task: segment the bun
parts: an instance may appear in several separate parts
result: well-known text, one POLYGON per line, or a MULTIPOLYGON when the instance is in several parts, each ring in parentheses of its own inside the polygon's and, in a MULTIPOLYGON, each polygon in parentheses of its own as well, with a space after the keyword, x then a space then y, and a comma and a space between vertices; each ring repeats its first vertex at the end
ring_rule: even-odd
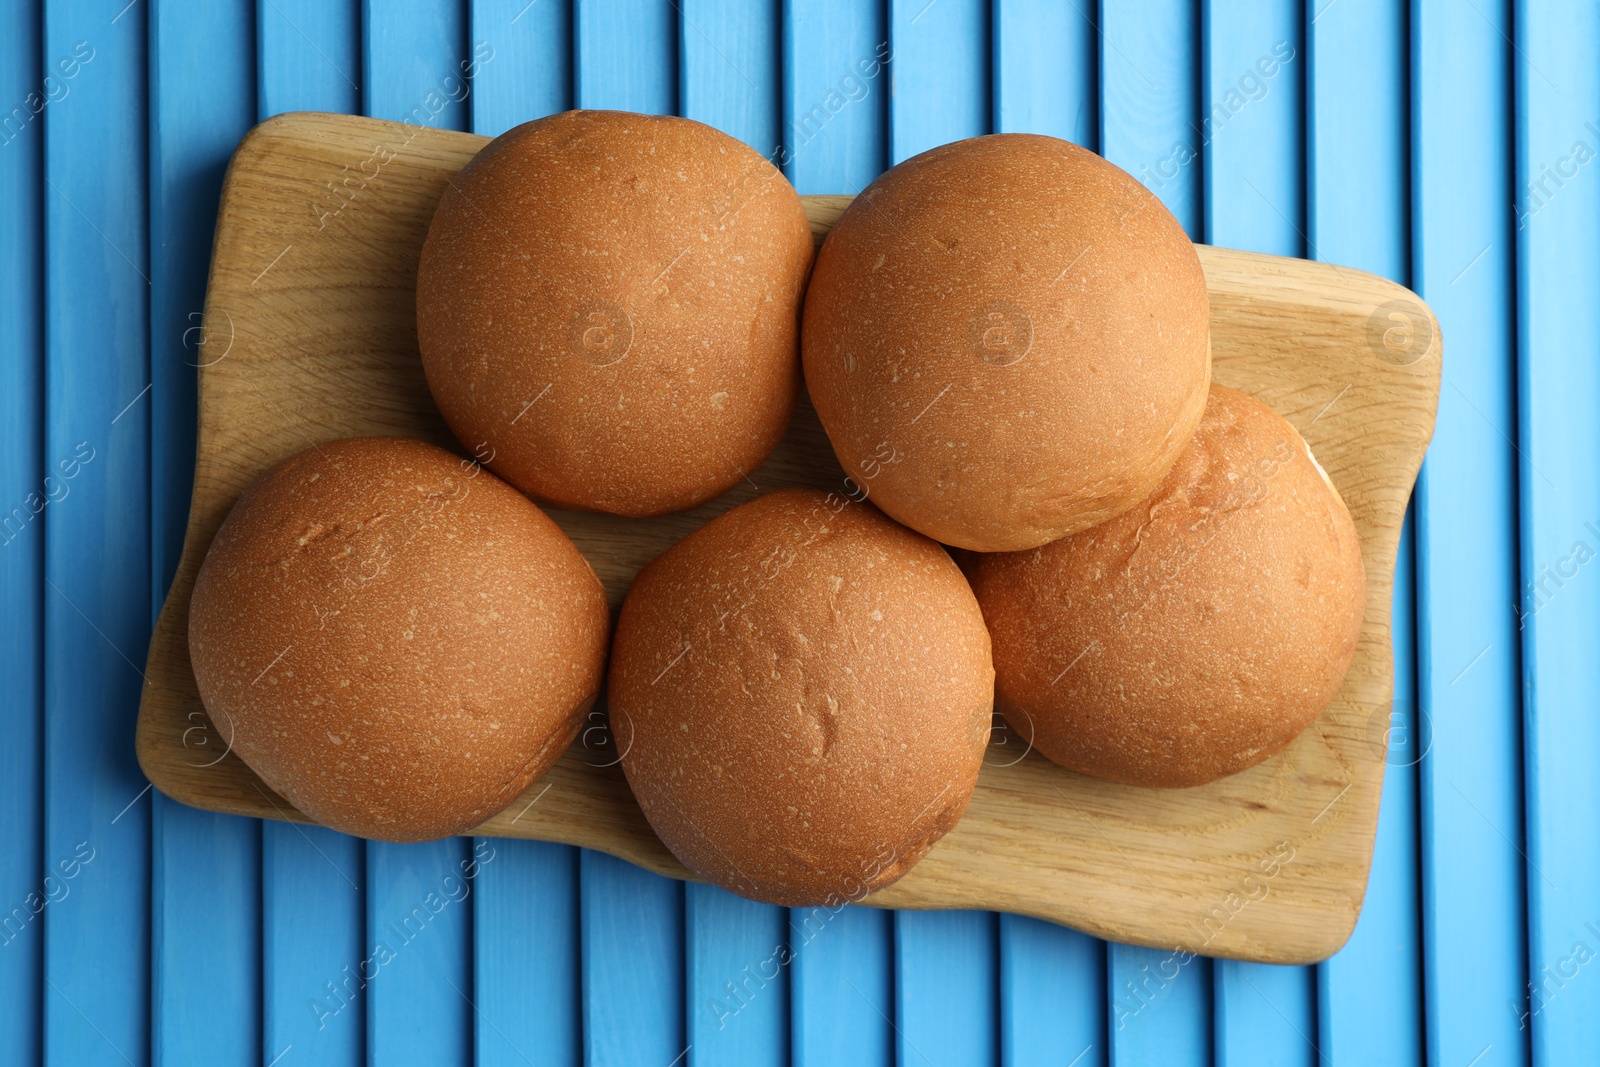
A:
POLYGON ((388 438, 334 441, 300 453, 268 471, 242 495, 219 531, 199 572, 191 600, 189 644, 199 692, 217 728, 262 780, 306 815, 339 831, 391 841, 420 841, 462 832, 503 808, 557 760, 574 736, 601 683, 609 618, 601 586, 589 565, 555 524, 524 496, 474 465, 423 442, 388 438))
POLYGON ((798 313, 814 244, 799 197, 781 174, 753 149, 711 127, 687 119, 577 110, 521 125, 493 140, 453 179, 441 198, 421 255, 417 292, 418 339, 429 387, 451 430, 475 455, 491 455, 490 468, 536 499, 554 505, 639 517, 683 510, 721 494, 759 466, 785 432, 798 392, 798 313))
POLYGON ((627 778, 652 827, 683 864, 717 885, 758 900, 798 907, 852 900, 896 881, 961 819, 975 786, 991 726, 993 677, 988 636, 969 587, 942 548, 865 506, 831 494, 794 489, 771 493, 723 514, 641 570, 620 612, 607 696, 627 778))
POLYGON ((918 155, 883 174, 847 208, 819 254, 804 308, 803 361, 808 390, 840 462, 887 514, 939 541, 980 552, 1028 549, 1109 520, 1147 497, 1175 462, 1201 416, 1209 374, 1208 302, 1204 276, 1192 245, 1170 212, 1132 177, 1094 154, 1054 137, 1003 133, 955 142, 918 155))
POLYGON ((1255 398, 1215 385, 1192 444, 1154 494, 1126 514, 1103 525, 1028 552, 969 557, 968 572, 993 637, 999 708, 1012 728, 1050 759, 1073 770, 1142 786, 1193 786, 1241 771, 1282 750, 1318 716, 1338 691, 1357 647, 1366 599, 1365 575, 1354 523, 1336 491, 1293 426, 1255 398))

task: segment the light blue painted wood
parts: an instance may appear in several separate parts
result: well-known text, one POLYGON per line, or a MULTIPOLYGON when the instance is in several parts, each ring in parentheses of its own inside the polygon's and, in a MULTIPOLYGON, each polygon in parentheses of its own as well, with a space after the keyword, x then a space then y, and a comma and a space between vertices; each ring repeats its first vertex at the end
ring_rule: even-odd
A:
POLYGON ((997 941, 997 918, 994 913, 974 911, 901 911, 895 913, 895 989, 897 1062, 956 1067, 975 1067, 999 1063, 997 941))
MULTIPOLYGON (((1405 16, 1395 4, 1344 0, 1336 5, 1319 5, 1307 19, 1307 233, 1311 258, 1351 265, 1404 282, 1409 279, 1408 102, 1405 16)), ((1407 713, 1415 708, 1413 542, 1409 524, 1402 538, 1395 573, 1393 631, 1397 720, 1390 734, 1394 753, 1386 772, 1373 864, 1361 917, 1348 946, 1318 971, 1319 1028, 1323 1050, 1339 1064, 1419 1059, 1422 1034, 1419 913, 1416 751, 1406 745, 1407 713)), ((1375 709, 1374 737, 1381 751, 1389 709, 1375 709)))
MULTIPOLYGON (((802 194, 854 194, 871 182, 887 165, 887 110, 890 88, 888 33, 882 7, 835 0, 823 3, 785 1, 783 9, 783 147, 776 160, 802 194)), ((848 906, 841 909, 790 909, 789 928, 795 955, 791 977, 791 1051, 794 1067, 822 1067, 847 1060, 865 1066, 894 1063, 892 1036, 893 997, 892 920, 879 910, 848 906)))
MULTIPOLYGON (((1531 1028, 1534 1063, 1575 1063, 1594 1056, 1600 1029, 1600 852, 1600 776, 1594 772, 1600 749, 1600 674, 1593 659, 1600 642, 1600 586, 1585 572, 1600 521, 1600 482, 1595 473, 1600 447, 1600 358, 1600 306, 1594 298, 1600 287, 1600 177, 1595 156, 1600 149, 1600 10, 1590 2, 1519 3, 1515 9, 1519 414, 1525 738, 1529 981, 1534 995, 1531 1028)), ((1498 828, 1515 841, 1516 827, 1498 828)))
MULTIPOLYGON (((1105 157, 1136 176, 1161 199, 1193 238, 1203 232, 1201 140, 1199 134, 1199 29, 1197 5, 1181 0, 1150 0, 1141 3, 1104 4, 1100 15, 1101 149, 1105 157)), ((1110 1062, 1121 1067, 1143 1063, 1209 1064, 1212 1044, 1212 961, 1161 950, 1112 945, 1107 952, 1107 997, 1110 1062)))
POLYGON ((316 110, 340 113, 360 113, 361 105, 360 0, 257 0, 258 118, 298 110, 316 110))
POLYGON ((481 867, 490 866, 499 855, 494 842, 454 839, 403 846, 370 841, 367 850, 367 939, 375 958, 371 969, 377 972, 368 985, 366 1046, 369 1063, 380 1065, 412 1063, 469 1064, 476 1017, 470 962, 473 897, 481 867))
POLYGON ((990 19, 988 4, 982 0, 889 0, 889 39, 895 63, 890 68, 893 86, 889 114, 890 162, 898 162, 938 145, 992 131, 990 19))
POLYGON ((1510 5, 1423 1, 1414 12, 1412 30, 1415 288, 1435 308, 1446 345, 1436 434, 1416 490, 1420 709, 1431 727, 1411 754, 1429 746, 1421 765, 1423 908, 1429 1059, 1466 1062, 1490 1047, 1483 1063, 1528 1063, 1525 863, 1517 844, 1523 836, 1519 634, 1517 616, 1505 607, 1519 601, 1517 553, 1516 371, 1514 357, 1514 220, 1505 210, 1513 195, 1510 5))
POLYGON ((1303 123, 1305 68, 1301 3, 1291 0, 1252 3, 1248 0, 1207 0, 1202 14, 1203 48, 1200 136, 1203 162, 1205 231, 1208 242, 1234 248, 1287 256, 1305 255, 1303 123))
POLYGON ((1191 234, 1198 239, 1203 223, 1201 200, 1202 173, 1199 101, 1199 29, 1197 0, 1140 0, 1133 2, 1103 4, 1100 17, 1101 127, 1101 154, 1138 178, 1161 199, 1191 234))
MULTIPOLYGON (((366 978, 373 974, 373 951, 365 930, 365 842, 323 829, 267 820, 262 827, 262 1062, 288 1065, 290 1055, 323 1065, 352 1067, 365 1061, 366 978)), ((360 25, 358 0, 260 0, 257 9, 257 119, 290 110, 360 111, 360 25)))
POLYGON ((1140 1067, 1158 1064, 1208 1064, 1212 1062, 1213 1028, 1213 968, 1211 959, 1190 955, 1188 950, 1160 950, 1110 943, 1107 947, 1107 990, 1109 1061, 1115 1067, 1140 1067))
POLYGON ((890 44, 886 21, 879 5, 854 4, 844 0, 828 0, 818 3, 784 0, 784 148, 777 160, 801 194, 857 194, 887 167, 887 110, 891 91, 890 44))
MULTIPOLYGON (((693 1047, 688 1060, 698 1066, 787 1064, 789 1039, 789 957, 786 908, 753 903, 711 886, 689 885, 685 889, 686 985, 685 989, 686 1043, 693 1047)), ((718 0, 683 0, 678 23, 680 98, 683 115, 714 126, 768 155, 779 148, 781 44, 778 5, 718 0)))
POLYGON ((782 64, 781 12, 779 2, 752 3, 735 0, 682 0, 678 32, 681 115, 710 124, 744 141, 764 155, 773 156, 783 142, 781 78, 782 64))
POLYGON ((105 5, 84 0, 56 0, 45 5, 42 64, 69 88, 44 114, 46 393, 44 462, 49 465, 86 457, 68 495, 41 514, 45 544, 45 787, 44 864, 50 870, 77 863, 68 894, 44 912, 44 1055, 50 1064, 149 1061, 150 798, 134 757, 133 730, 150 623, 148 270, 146 100, 146 9, 136 5, 114 22, 105 5))
POLYGON ((476 880, 473 943, 475 979, 475 1041, 478 1067, 510 1067, 531 1062, 552 1067, 574 1067, 582 1061, 579 885, 577 848, 538 842, 483 838, 477 844, 494 848, 495 860, 483 866, 476 880))
MULTIPOLYGON (((897 1057, 900 1063, 981 1064, 996 1062, 999 1048, 997 1004, 997 924, 993 914, 974 912, 902 912, 895 916, 895 1005, 897 1057)), ((890 74, 893 87, 889 102, 890 163, 896 163, 938 145, 990 132, 992 118, 988 5, 966 0, 891 0, 889 7, 890 74)))
MULTIPOLYGON (((1075 1067, 1100 1067, 1107 1059, 1104 943, 1078 932, 1027 917, 1001 914, 998 918, 999 1026, 1002 1063, 1009 1067, 1073 1062, 1075 1067)), ((1068 139, 1093 150, 1098 146, 1098 40, 1090 8, 1031 0, 999 0, 993 10, 993 84, 995 128, 1002 131, 1043 133, 1068 139)))
MULTIPOLYGON (((366 1042, 369 1061, 378 1064, 410 1062, 466 1063, 477 1023, 471 968, 473 888, 479 862, 495 855, 494 847, 459 839, 409 845, 370 841, 366 848, 367 883, 366 930, 373 949, 386 945, 396 957, 380 969, 367 988, 366 1042)), ((474 67, 491 53, 467 42, 466 10, 460 0, 403 3, 398 0, 364 0, 362 13, 364 110, 374 117, 438 128, 465 130, 474 67)))
POLYGON ((534 118, 570 109, 573 101, 572 70, 572 17, 571 0, 470 0, 470 46, 487 45, 486 59, 480 60, 471 84, 470 107, 472 132, 493 136, 534 118))
MULTIPOLYGON (((1241 0, 1207 0, 1201 14, 1203 40, 1200 137, 1204 177, 1205 239, 1215 245, 1287 256, 1302 256, 1305 252, 1303 125, 1304 47, 1301 5, 1293 0, 1264 3, 1241 0)), ((1219 1065, 1311 1064, 1318 1060, 1315 973, 1310 967, 1281 967, 1225 960, 1214 963, 1215 1057, 1219 1065)))
MULTIPOLYGON (((582 920, 584 1043, 586 1062, 599 1065, 672 1062, 679 1056, 687 1057, 683 1004, 685 974, 683 885, 604 855, 585 851, 580 860, 580 904, 582 920)), ((574 89, 578 107, 617 108, 659 114, 676 113, 678 92, 677 9, 665 0, 575 0, 574 89)))
POLYGON ((1092 17, 1093 8, 1047 0, 996 0, 993 9, 992 47, 994 127, 999 132, 1029 132, 1057 136, 1093 150, 1098 147, 1098 37, 1092 17))
POLYGON ((693 1047, 688 1061, 697 1067, 787 1064, 789 1057, 789 979, 792 954, 788 936, 786 909, 749 901, 712 886, 690 884, 685 887, 686 990, 685 994, 686 1042, 693 1047))
POLYGON ((791 1050, 793 1067, 821 1067, 846 1062, 865 1066, 894 1064, 894 971, 891 948, 893 924, 891 912, 849 904, 840 908, 789 909, 789 937, 794 957, 791 967, 791 1050))
MULTIPOLYGON (((532 841, 494 840, 495 860, 482 868, 476 881, 472 943, 475 993, 475 1045, 479 1067, 520 1064, 576 1065, 581 1061, 580 962, 577 849, 532 841)), ((471 6, 471 43, 482 55, 471 83, 470 107, 474 132, 495 135, 525 121, 571 106, 571 5, 560 0, 477 0, 471 6)))
POLYGON ((673 0, 575 0, 575 91, 577 107, 615 109, 657 114, 677 114, 678 10, 673 0))
POLYGON ((1001 1062, 1006 1067, 1069 1063, 1076 1067, 1100 1067, 1107 1062, 1106 943, 1069 928, 1021 916, 999 915, 999 946, 1001 1062))
MULTIPOLYGON (((179 3, 170 0, 150 10, 151 425, 152 619, 159 610, 182 547, 194 467, 195 366, 207 359, 199 331, 206 270, 223 174, 235 144, 254 121, 255 65, 252 4, 179 3), (208 70, 204 81, 192 76, 200 63, 208 70)), ((260 822, 200 811, 152 794, 152 1040, 155 1063, 170 1065, 254 1064, 260 1053, 260 822)), ((229 739, 207 729, 192 733, 190 762, 204 764, 222 757, 229 739)), ((228 340, 224 336, 209 351, 222 351, 228 340)))
POLYGON ((32 5, 14 4, 0 10, 0 151, 0 276, 8 280, 0 289, 0 616, 10 621, 0 642, 0 677, 4 682, 7 743, 0 747, 0 894, 0 1004, 6 1004, 11 1025, 0 1027, 0 1063, 34 1063, 41 1058, 43 916, 58 874, 47 887, 41 856, 43 843, 42 700, 44 528, 35 512, 49 509, 45 474, 58 486, 63 472, 48 470, 44 456, 43 284, 44 231, 43 126, 40 114, 49 108, 40 48, 41 16, 32 5))
POLYGON ((684 1033, 684 883, 655 875, 603 853, 584 850, 580 856, 582 921, 584 1060, 591 1067, 630 1067, 635 1064, 680 1064, 692 1053, 684 1033))
POLYGON ((457 130, 467 130, 467 101, 471 82, 465 76, 474 58, 466 40, 466 20, 461 0, 363 0, 362 9, 364 111, 371 116, 430 127, 457 130))
POLYGON ((263 825, 262 866, 262 933, 263 987, 261 1063, 290 1063, 289 1057, 330 1067, 354 1067, 365 1062, 365 1026, 368 982, 379 973, 379 958, 365 928, 362 887, 366 876, 363 841, 321 828, 269 821, 263 825))

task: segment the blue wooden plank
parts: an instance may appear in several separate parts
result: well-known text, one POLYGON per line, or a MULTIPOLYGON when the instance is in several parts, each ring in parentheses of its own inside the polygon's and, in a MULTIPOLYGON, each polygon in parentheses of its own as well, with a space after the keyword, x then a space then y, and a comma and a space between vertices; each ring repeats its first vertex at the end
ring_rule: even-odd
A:
POLYGON ((582 1061, 581 978, 578 850, 573 847, 527 841, 488 839, 477 842, 495 849, 495 860, 481 868, 476 880, 473 943, 476 1018, 477 1067, 534 1063, 556 1067, 574 1067, 582 1061))
MULTIPOLYGON (((787 1064, 789 1047, 789 978, 786 909, 746 901, 712 886, 686 886, 686 1043, 693 1047, 689 1060, 699 1066, 787 1064)), ((778 5, 718 0, 682 0, 677 36, 679 47, 679 98, 683 114, 734 135, 765 155, 779 149, 781 44, 778 5)))
MULTIPOLYGON (((575 1065, 581 1061, 580 960, 577 849, 532 841, 495 840, 496 860, 482 868, 477 878, 472 939, 476 1050, 479 1067, 526 1063, 575 1065)), ((474 132, 492 135, 542 115, 567 109, 571 103, 571 7, 561 0, 474 0, 470 7, 471 41, 485 57, 475 69, 469 100, 474 132)))
POLYGON ((1319 1048, 1332 1063, 1424 1062, 1422 932, 1419 928, 1420 868, 1418 853, 1419 795, 1417 767, 1427 740, 1415 727, 1415 541, 1412 521, 1408 518, 1398 547, 1392 620, 1395 663, 1395 702, 1387 723, 1374 724, 1371 736, 1387 764, 1366 898, 1355 930, 1343 950, 1317 968, 1319 1048), (1387 728, 1388 750, 1381 749, 1387 728))
POLYGON ((602 853, 583 850, 580 861, 582 925, 584 1062, 592 1067, 631 1067, 636 1064, 679 1064, 692 1053, 684 1033, 684 884, 645 871, 602 853))
POLYGON ((376 973, 379 956, 367 938, 361 906, 365 874, 363 841, 324 828, 269 822, 263 826, 262 869, 263 955, 262 1062, 303 1062, 350 1067, 364 1062, 367 984, 376 973))
POLYGON ((575 0, 575 94, 578 108, 616 109, 658 114, 675 114, 678 110, 678 12, 674 0, 575 0))
POLYGON ((800 3, 784 0, 784 147, 777 160, 801 194, 857 194, 887 167, 887 105, 891 91, 890 48, 887 25, 880 6, 839 0, 800 3))
POLYGON ((1199 26, 1196 0, 1142 0, 1104 5, 1100 16, 1101 126, 1101 153, 1151 188, 1194 238, 1199 237, 1203 223, 1201 204, 1202 175, 1199 94, 1199 26))
POLYGON ((1098 148, 1099 131, 1098 94, 1098 37, 1093 20, 1082 6, 1050 0, 996 0, 993 19, 993 83, 994 123, 996 131, 1041 133, 1065 139, 1094 150, 1098 148))
POLYGON ((689 1060, 696 1067, 786 1064, 789 1059, 789 977, 792 951, 787 938, 787 909, 752 902, 711 886, 692 884, 685 886, 686 994, 686 1043, 693 1047, 689 1060))
POLYGON ((777 3, 754 4, 735 0, 682 0, 679 28, 681 114, 714 126, 772 157, 783 142, 781 78, 782 48, 780 9, 777 3))
MULTIPOLYGON (((394 950, 395 960, 381 968, 367 988, 367 1056, 372 1063, 462 1062, 477 1026, 471 964, 472 880, 462 876, 482 858, 471 842, 457 838, 421 844, 367 843, 367 940, 394 950)), ((492 63, 492 46, 468 45, 466 11, 460 0, 429 0, 420 4, 395 0, 364 0, 362 15, 362 60, 365 112, 374 117, 438 128, 465 130, 472 77, 485 59, 492 63)))
MULTIPOLYGON (((1021 916, 1000 915, 998 939, 1000 1058, 1007 1067, 1073 1062, 1074 1067, 1100 1067, 1107 1059, 1105 982, 1106 948, 1100 940, 1056 925, 1021 916)), ((994 125, 1000 131, 1045 133, 1096 150, 1099 136, 1098 36, 1091 16, 1080 6, 1033 0, 998 0, 992 17, 994 125)))
POLYGON ((133 728, 150 625, 148 275, 145 6, 115 12, 87 0, 57 0, 45 6, 42 60, 48 70, 76 64, 77 74, 45 117, 46 464, 91 455, 71 484, 71 493, 41 515, 45 537, 45 795, 44 862, 51 867, 91 856, 44 919, 44 1050, 47 1063, 147 1062, 149 1047, 149 798, 134 757, 133 728))
MULTIPOLYGON (((1100 15, 1101 149, 1106 158, 1133 174, 1156 194, 1194 238, 1203 234, 1201 138, 1199 132, 1199 26, 1197 5, 1187 0, 1144 0, 1138 3, 1104 5, 1100 15)), ((1212 962, 1198 957, 1179 966, 1172 951, 1112 945, 1107 954, 1110 1062, 1119 1065, 1156 1062, 1209 1064, 1212 1044, 1212 962)))
POLYGON ((894 974, 892 963, 892 913, 860 905, 789 910, 789 936, 794 959, 791 965, 791 1061, 794 1067, 828 1067, 833 1064, 888 1065, 896 1062, 893 1040, 894 974))
POLYGON ((478 62, 469 98, 472 132, 493 136, 535 118, 572 108, 572 0, 470 0, 470 43, 488 45, 487 60, 478 62))
MULTIPOLYGON (((1594 176, 1600 91, 1600 11, 1593 3, 1518 3, 1515 10, 1515 55, 1520 421, 1521 540, 1526 769, 1528 949, 1533 1060, 1544 1065, 1592 1060, 1600 1029, 1600 981, 1584 972, 1600 948, 1600 778, 1593 770, 1600 751, 1600 677, 1593 658, 1600 641, 1600 586, 1582 576, 1600 516, 1600 483, 1593 472, 1600 449, 1600 364, 1595 347, 1600 334, 1600 248, 1600 187, 1594 176)), ((1515 841, 1516 826, 1497 828, 1515 841)))
POLYGON ((476 1014, 470 964, 473 899, 476 879, 498 856, 495 842, 455 839, 404 846, 370 841, 367 850, 367 936, 373 960, 367 991, 367 1062, 377 1065, 417 1063, 462 1064, 469 1062, 476 1014))
POLYGON ((343 113, 358 113, 361 107, 360 0, 260 0, 257 8, 258 118, 298 110, 316 110, 343 113))
MULTIPOLYGON (((993 915, 974 912, 906 912, 895 915, 895 991, 898 1062, 982 1064, 998 1060, 997 963, 997 924, 993 915)), ((888 130, 891 164, 935 146, 990 132, 992 117, 988 5, 970 0, 890 0, 889 39, 892 51, 888 130)))
MULTIPOLYGON (((1301 4, 1287 0, 1265 3, 1242 0, 1207 0, 1202 11, 1203 40, 1200 137, 1204 177, 1205 237, 1212 244, 1286 256, 1304 255, 1303 85, 1304 47, 1301 4)), ((1310 1064, 1318 1060, 1315 973, 1310 967, 1281 967, 1224 960, 1214 964, 1215 1052, 1218 1065, 1310 1064)))
POLYGON ((467 130, 467 101, 472 83, 465 76, 474 58, 466 40, 466 20, 461 0, 427 0, 415 4, 404 0, 362 0, 362 63, 365 113, 370 116, 431 127, 458 130, 467 130))
POLYGON ((999 921, 1000 1020, 1002 1064, 1006 1067, 1069 1063, 1074 1067, 1100 1067, 1107 1062, 1106 947, 1103 941, 1061 926, 1021 916, 1001 915, 999 921))
MULTIPOLYGON (((821 3, 786 2, 783 9, 783 146, 776 159, 802 195, 858 193, 886 167, 890 48, 882 6, 837 0, 821 3)), ((849 906, 839 909, 792 909, 788 920, 795 956, 791 977, 791 1055, 795 1067, 817 1067, 847 1061, 867 1066, 894 1063, 891 1020, 893 1011, 892 922, 889 915, 874 909, 849 906)))
MULTIPOLYGON (((365 1060, 366 986, 374 955, 365 933, 365 842, 323 829, 270 821, 262 826, 262 933, 263 993, 261 1062, 304 1056, 306 1062, 353 1067, 365 1060)), ((260 0, 257 11, 257 118, 292 110, 357 111, 361 102, 359 0, 260 0)))
POLYGON ((1234 248, 1288 256, 1305 255, 1303 97, 1305 74, 1302 4, 1293 0, 1206 0, 1202 17, 1203 49, 1200 134, 1204 177, 1205 232, 1208 242, 1234 248))
MULTIPOLYGON (((151 158, 151 412, 152 618, 159 609, 181 550, 194 467, 195 365, 205 360, 198 329, 217 203, 227 159, 255 116, 255 61, 251 6, 242 0, 230 4, 169 2, 150 10, 151 158), (208 77, 195 80, 193 70, 204 62, 208 77)), ((260 1054, 260 823, 201 811, 153 796, 152 942, 153 1060, 164 1065, 254 1063, 260 1054)), ((221 757, 227 739, 197 733, 191 762, 203 764, 221 757)))
POLYGON ((1416 495, 1420 709, 1431 728, 1419 742, 1429 746, 1422 768, 1423 913, 1429 1057, 1437 1062, 1467 1061, 1492 1046, 1485 1062, 1527 1063, 1527 985, 1525 865, 1516 845, 1523 827, 1519 639, 1517 619, 1505 606, 1518 603, 1516 405, 1513 316, 1515 247, 1506 205, 1512 201, 1513 164, 1507 152, 1512 114, 1510 5, 1425 1, 1415 9, 1413 28, 1415 289, 1434 306, 1447 345, 1437 425, 1416 495))
POLYGON ((17 3, 0 10, 0 99, 7 110, 0 114, 0 276, 8 280, 0 289, 0 465, 0 615, 10 621, 0 645, 0 679, 5 679, 8 740, 0 749, 0 870, 0 1001, 7 1005, 11 1024, 0 1028, 0 1063, 34 1063, 41 1058, 43 915, 61 893, 59 873, 51 870, 48 885, 42 859, 42 696, 44 531, 39 519, 52 492, 58 497, 67 483, 61 470, 47 468, 43 447, 43 205, 43 115, 52 89, 68 83, 40 57, 41 18, 35 6, 17 3))
MULTIPOLYGON (((1307 237, 1312 258, 1354 266, 1404 282, 1409 278, 1407 30, 1404 11, 1394 4, 1347 0, 1317 7, 1307 20, 1307 237)), ((1420 1058, 1422 1002, 1420 959, 1416 753, 1405 728, 1415 706, 1413 540, 1408 524, 1400 545, 1394 588, 1395 708, 1374 710, 1380 718, 1393 710, 1392 753, 1386 772, 1373 864, 1360 921, 1347 947, 1318 969, 1320 1044, 1338 1063, 1420 1058)), ((1386 723, 1373 727, 1380 747, 1386 723)))
POLYGON ((989 4, 983 0, 889 0, 889 39, 894 61, 891 72, 893 81, 888 124, 891 163, 898 162, 938 145, 992 131, 990 19, 989 4))
MULTIPOLYGON (((585 851, 580 858, 583 978, 583 1034, 587 1064, 673 1063, 690 1054, 684 1026, 684 890, 682 884, 648 873, 616 859, 585 851)), ((678 98, 677 10, 669 0, 574 0, 574 90, 578 107, 618 108, 656 114, 676 113, 678 98)))
POLYGON ((999 1062, 997 942, 997 916, 987 911, 903 911, 895 913, 895 1001, 897 1061, 903 1063, 978 1067, 999 1062))
POLYGON ((1178 950, 1160 950, 1113 943, 1107 945, 1108 1062, 1116 1067, 1142 1067, 1155 1064, 1211 1064, 1213 1040, 1213 961, 1178 950))

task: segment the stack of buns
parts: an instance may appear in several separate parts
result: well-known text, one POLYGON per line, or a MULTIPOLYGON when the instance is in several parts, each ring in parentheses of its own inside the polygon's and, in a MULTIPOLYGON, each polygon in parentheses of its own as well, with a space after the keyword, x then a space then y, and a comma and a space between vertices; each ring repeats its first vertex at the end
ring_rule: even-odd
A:
POLYGON ((695 874, 754 899, 796 905, 851 901, 897 880, 958 823, 974 794, 995 711, 1041 755, 1072 771, 1144 786, 1196 786, 1256 765, 1290 744, 1333 699, 1354 656, 1367 596, 1357 532, 1337 491, 1293 427, 1259 400, 1210 383, 1209 306, 1198 255, 1174 217, 1135 179, 1091 153, 1051 137, 997 134, 941 146, 890 169, 849 206, 815 257, 801 198, 769 161, 730 137, 686 119, 581 110, 528 123, 493 140, 447 186, 423 246, 416 293, 421 361, 439 410, 472 461, 413 440, 327 441, 274 467, 241 497, 206 556, 191 602, 190 649, 204 705, 262 781, 312 818, 361 836, 410 841, 464 832, 505 806, 558 759, 602 690, 627 779, 651 827, 695 874), (691 509, 747 479, 783 436, 803 384, 847 478, 834 490, 778 489, 719 515, 639 571, 613 628, 595 571, 539 505, 644 517, 691 509))

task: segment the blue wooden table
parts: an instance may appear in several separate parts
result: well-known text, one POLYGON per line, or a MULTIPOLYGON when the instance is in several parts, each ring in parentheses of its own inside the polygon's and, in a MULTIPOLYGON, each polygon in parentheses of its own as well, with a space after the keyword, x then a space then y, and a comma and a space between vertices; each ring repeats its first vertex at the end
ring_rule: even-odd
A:
POLYGON ((1447 1067, 1600 1063, 1600 562, 1600 161, 1600 7, 1578 0, 1145 0, 257 0, 4 0, 0 17, 0 682, 5 704, 0 789, 0 1064, 622 1064, 1435 1064, 1447 1067), (855 193, 892 162, 946 141, 994 130, 1045 131, 1092 147, 1150 184, 1198 241, 1351 264, 1410 284, 1436 308, 1447 342, 1439 425, 1400 554, 1395 590, 1397 692, 1382 815, 1367 902, 1349 946, 1317 968, 1198 961, 1165 979, 1157 954, 1011 916, 846 909, 820 930, 790 931, 787 913, 565 847, 492 840, 397 846, 189 810, 148 789, 132 755, 145 643, 179 551, 192 473, 199 313, 219 186, 230 150, 255 120, 295 108, 355 112, 489 133, 573 105, 678 113, 717 125, 780 159, 802 193, 855 193))

